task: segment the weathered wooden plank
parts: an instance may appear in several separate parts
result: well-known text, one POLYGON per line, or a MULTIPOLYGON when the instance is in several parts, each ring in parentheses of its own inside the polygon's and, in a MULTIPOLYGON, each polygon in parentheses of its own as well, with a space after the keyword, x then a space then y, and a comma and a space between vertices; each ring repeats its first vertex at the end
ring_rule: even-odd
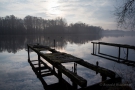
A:
POLYGON ((54 74, 50 72, 50 73, 41 74, 41 77, 49 76, 54 75, 54 74))
POLYGON ((94 65, 82 60, 83 61, 75 62, 83 66, 98 72, 111 78, 115 78, 115 73, 113 71, 103 68, 99 66, 94 65))
POLYGON ((44 56, 45 56, 51 60, 55 63, 62 63, 71 62, 80 61, 80 59, 73 56, 69 54, 63 53, 50 53, 48 54, 44 54, 44 56))

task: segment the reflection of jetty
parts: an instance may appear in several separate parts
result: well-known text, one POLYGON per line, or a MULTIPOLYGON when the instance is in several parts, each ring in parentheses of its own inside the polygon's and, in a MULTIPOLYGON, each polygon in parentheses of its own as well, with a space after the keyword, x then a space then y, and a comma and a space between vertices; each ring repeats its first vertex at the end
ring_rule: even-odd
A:
POLYGON ((77 90, 75 89, 81 90, 98 89, 102 88, 100 87, 105 87, 103 84, 108 83, 113 83, 121 82, 121 78, 116 77, 116 74, 114 72, 104 68, 100 67, 101 66, 91 64, 81 59, 66 53, 62 53, 55 50, 56 49, 51 49, 51 48, 47 46, 37 45, 27 45, 28 47, 28 61, 30 64, 33 70, 42 83, 45 89, 48 90, 77 90), (101 77, 102 77, 102 81, 99 83, 95 84, 91 86, 87 86, 87 80, 86 80, 82 77, 78 75, 77 74, 77 64, 79 64, 83 66, 92 70, 96 71, 96 73, 100 73, 101 77), (58 83, 53 83, 55 84, 48 85, 43 78, 44 77, 49 76, 52 75, 53 75, 57 77, 59 81, 58 83), (74 62, 74 71, 71 71, 65 68, 62 64, 63 63, 67 63, 69 62, 74 62), (30 49, 36 52, 38 56, 38 60, 30 60, 30 49), (71 81, 72 83, 72 85, 65 80, 64 78, 63 80, 62 74, 66 75, 71 81), (52 53, 44 53, 39 51, 49 51, 52 53), (48 66, 46 62, 50 63, 52 66, 53 67, 48 66), (78 84, 81 88, 78 89, 78 84), (108 76, 108 80, 107 78, 108 76), (101 84, 102 82, 102 85, 101 84))
POLYGON ((93 51, 92 55, 98 56, 103 58, 111 60, 116 62, 125 64, 129 66, 135 66, 135 61, 130 60, 128 59, 129 53, 129 49, 131 49, 135 50, 135 46, 128 45, 118 44, 111 43, 99 42, 90 42, 93 43, 93 51), (110 55, 103 53, 102 54, 100 50, 101 46, 102 45, 110 46, 117 47, 118 47, 118 57, 110 55), (125 48, 126 50, 126 59, 121 58, 121 48, 125 48), (98 52, 98 53, 95 52, 99 51, 98 52), (98 44, 98 48, 97 46, 98 44))

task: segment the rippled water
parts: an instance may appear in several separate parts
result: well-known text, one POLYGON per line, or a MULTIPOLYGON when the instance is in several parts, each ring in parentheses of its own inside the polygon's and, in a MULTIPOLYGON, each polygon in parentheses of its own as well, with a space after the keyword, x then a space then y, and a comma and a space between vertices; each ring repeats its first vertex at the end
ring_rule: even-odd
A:
MULTIPOLYGON (((131 86, 135 85, 135 78, 134 80, 135 75, 134 70, 135 72, 135 68, 131 66, 129 66, 119 63, 105 59, 95 56, 91 55, 93 48, 93 44, 90 42, 95 41, 97 41, 113 43, 125 44, 134 45, 135 47, 135 36, 117 36, 105 37, 107 36, 101 37, 96 37, 86 36, 84 39, 84 36, 75 36, 73 39, 73 36, 65 36, 67 37, 56 35, 58 36, 53 37, 53 38, 48 36, 40 37, 35 37, 21 36, 0 36, 1 37, 0 42, 0 90, 44 90, 44 89, 41 82, 40 81, 36 76, 32 70, 29 64, 27 59, 28 59, 27 55, 26 46, 27 43, 39 43, 53 47, 53 41, 55 38, 56 42, 56 50, 74 55, 75 56, 83 59, 90 63, 95 64, 98 60, 100 66, 117 72, 118 74, 119 75, 124 77, 123 82, 128 81, 131 86)), ((96 76, 96 72, 93 71, 78 65, 78 69, 77 74, 88 80, 88 85, 91 85, 101 81, 101 77, 99 73, 96 76)), ((101 46, 101 50, 102 52, 116 56, 118 55, 117 47, 113 47, 101 46)), ((49 84, 53 83, 58 81, 57 78, 49 76, 44 78, 47 82, 49 84)), ((135 61, 135 50, 130 50, 129 53, 129 59, 135 61)), ((65 66, 70 70, 72 70, 73 63, 70 63, 66 64, 62 64, 65 66)), ((31 59, 37 59, 37 57, 36 53, 32 52, 29 54, 31 55, 31 59)), ((121 50, 122 54, 121 57, 125 58, 124 49, 121 50)), ((64 77, 69 83, 70 81, 68 78, 64 76, 64 77)))

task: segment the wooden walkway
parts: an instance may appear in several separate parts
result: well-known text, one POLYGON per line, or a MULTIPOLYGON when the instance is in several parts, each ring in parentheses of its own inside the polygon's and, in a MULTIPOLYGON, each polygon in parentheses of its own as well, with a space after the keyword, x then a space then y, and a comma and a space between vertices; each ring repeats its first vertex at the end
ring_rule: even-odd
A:
POLYGON ((28 61, 30 64, 33 70, 42 83, 45 89, 46 90, 57 90, 56 88, 57 86, 58 90, 65 90, 63 89, 72 90, 77 90, 79 85, 81 87, 80 90, 87 90, 94 87, 99 86, 101 86, 100 83, 114 83, 121 82, 121 78, 117 78, 115 72, 112 71, 96 65, 91 64, 87 62, 82 59, 76 57, 66 53, 59 52, 54 49, 49 48, 51 47, 40 45, 27 45, 28 47, 28 61), (79 64, 85 67, 95 71, 96 72, 100 73, 101 77, 102 77, 102 81, 101 82, 96 84, 93 86, 87 86, 87 80, 80 76, 76 73, 77 68, 77 64, 79 64), (57 77, 59 81, 60 82, 50 85, 48 85, 43 78, 44 77, 48 76, 52 75, 53 75, 57 77), (67 63, 70 62, 74 62, 74 72, 69 70, 62 65, 62 63, 67 63), (31 50, 37 53, 38 57, 38 60, 30 60, 30 50, 31 50), (70 85, 67 81, 62 78, 62 74, 66 75, 72 81, 72 85, 70 85), (45 60, 53 66, 54 67, 49 67, 44 61, 45 60), (44 53, 40 51, 49 51, 52 53, 44 53), (56 68, 59 71, 57 72, 56 73, 56 68), (53 88, 54 86, 55 88, 55 89, 53 88), (40 58, 42 57, 43 59, 40 58), (109 79, 106 78, 108 77, 109 79), (34 62, 36 63, 33 63, 34 62))
POLYGON ((110 60, 120 63, 130 66, 135 66, 135 61, 133 61, 128 59, 129 57, 129 49, 135 50, 135 46, 128 45, 118 44, 111 43, 99 42, 90 42, 93 43, 93 51, 92 55, 98 56, 104 58, 108 60, 110 60), (117 57, 115 56, 110 55, 103 53, 100 51, 101 45, 111 46, 114 47, 118 47, 118 56, 117 57), (121 49, 124 48, 126 49, 126 58, 125 59, 121 58, 121 49))

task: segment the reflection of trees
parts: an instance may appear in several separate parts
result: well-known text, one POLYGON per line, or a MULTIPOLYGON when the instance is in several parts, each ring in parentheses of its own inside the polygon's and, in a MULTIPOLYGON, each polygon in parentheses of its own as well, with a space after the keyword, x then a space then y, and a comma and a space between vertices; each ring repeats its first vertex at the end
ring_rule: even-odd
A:
POLYGON ((55 43, 56 49, 63 49, 65 46, 66 48, 67 42, 78 44, 84 44, 90 42, 88 41, 98 40, 104 37, 109 37, 107 36, 116 37, 121 37, 125 35, 108 35, 98 34, 100 35, 94 34, 48 34, 46 35, 0 35, 0 52, 6 51, 9 52, 15 53, 20 50, 23 49, 27 49, 26 45, 29 44, 37 44, 37 43, 48 46, 53 47, 54 45, 54 41, 55 39, 55 43))
POLYGON ((30 34, 28 35, 41 34, 66 34, 64 33, 73 34, 78 34, 83 33, 83 34, 87 33, 92 34, 100 34, 103 29, 100 27, 94 26, 90 26, 84 23, 78 23, 67 25, 67 23, 65 19, 59 17, 55 19, 49 19, 47 20, 40 17, 29 16, 29 15, 27 16, 23 19, 18 18, 13 15, 9 15, 11 16, 1 17, 0 18, 0 34, 2 35, 4 34, 9 35, 13 34, 11 35, 23 35, 30 34))
POLYGON ((42 35, 24 35, 26 36, 22 35, 1 35, 0 38, 0 52, 6 51, 9 52, 15 53, 19 50, 23 49, 27 49, 26 45, 29 44, 33 44, 40 43, 40 44, 52 47, 54 46, 54 38, 55 40, 55 45, 57 49, 61 49, 65 47, 67 44, 67 42, 78 44, 83 44, 88 42, 88 41, 101 39, 103 37, 100 35, 92 35, 88 34, 80 35, 70 34, 72 35, 66 34, 49 34, 44 36, 42 35))

